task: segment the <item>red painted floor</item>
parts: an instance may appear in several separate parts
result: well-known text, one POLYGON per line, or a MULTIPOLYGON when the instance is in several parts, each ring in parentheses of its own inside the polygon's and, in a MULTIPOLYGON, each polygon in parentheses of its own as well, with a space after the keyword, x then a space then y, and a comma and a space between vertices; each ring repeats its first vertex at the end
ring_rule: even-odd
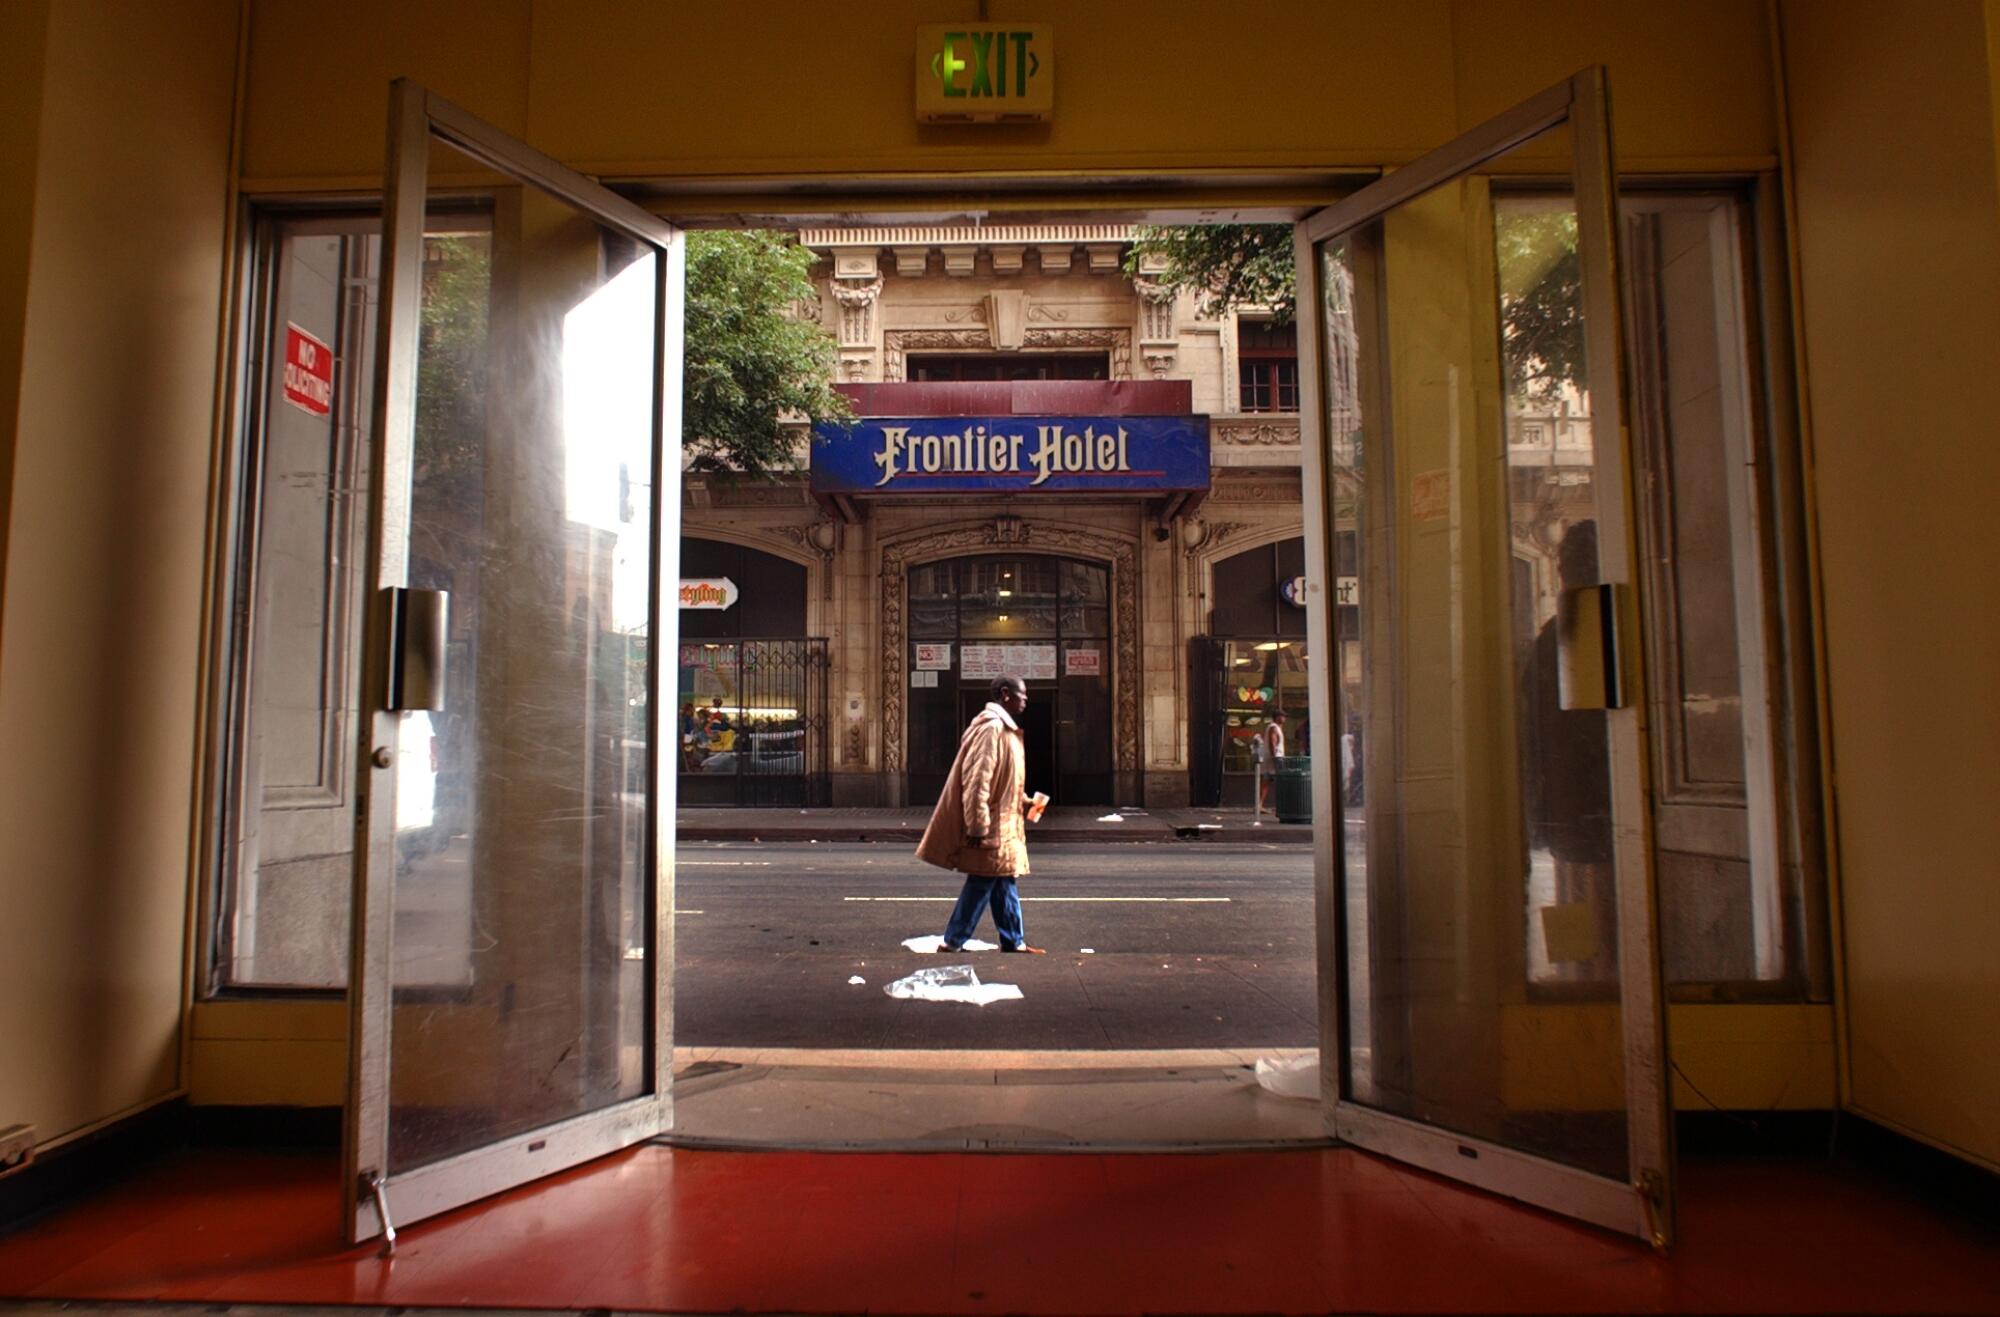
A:
POLYGON ((406 1230, 394 1261, 336 1245, 337 1173, 329 1157, 205 1152, 178 1156, 71 1210, 0 1240, 0 1295, 46 1298, 723 1311, 992 1313, 1369 1312, 2000 1312, 2000 1232, 1848 1173, 1793 1162, 1698 1162, 1683 1169, 1682 1244, 1665 1260, 1632 1243, 1344 1149, 1198 1155, 1029 1155, 743 1153, 643 1147, 406 1230))

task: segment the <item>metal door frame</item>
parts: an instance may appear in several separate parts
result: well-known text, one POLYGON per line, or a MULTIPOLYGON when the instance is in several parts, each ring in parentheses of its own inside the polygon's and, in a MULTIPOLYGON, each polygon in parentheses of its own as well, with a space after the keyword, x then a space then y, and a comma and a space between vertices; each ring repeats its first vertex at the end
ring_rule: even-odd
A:
POLYGON ((368 578, 374 584, 365 640, 358 796, 362 819, 353 908, 348 1081, 343 1150, 345 1231, 354 1242, 382 1234, 393 1245, 394 1223, 420 1219, 650 1138, 671 1125, 674 837, 674 773, 662 771, 660 656, 675 653, 679 618, 668 583, 678 578, 679 504, 677 481, 652 481, 652 580, 647 770, 650 802, 647 845, 651 866, 650 1093, 389 1177, 381 1174, 388 1164, 395 769, 371 764, 377 749, 394 746, 398 714, 386 711, 391 669, 389 610, 392 591, 407 584, 422 262, 430 146, 433 136, 506 176, 506 183, 535 186, 657 252, 653 458, 656 472, 679 471, 684 242, 679 229, 404 78, 391 84, 372 446, 377 489, 368 578))
MULTIPOLYGON (((1655 884, 1651 867, 1642 697, 1625 709, 1607 711, 1615 823, 1620 980, 1630 1185, 1511 1148, 1361 1105, 1344 1088, 1347 1029, 1343 848, 1338 828, 1319 828, 1314 838, 1321 1026, 1321 1087, 1330 1135, 1509 1197, 1522 1199, 1666 1246, 1673 1235, 1673 1147, 1655 884)), ((1333 493, 1324 456, 1317 248, 1565 123, 1571 128, 1588 360, 1602 364, 1592 373, 1593 412, 1606 421, 1596 464, 1608 492, 1600 522, 1600 573, 1604 580, 1635 583, 1633 504, 1618 264, 1618 221, 1605 71, 1593 66, 1294 225, 1301 372, 1302 469, 1309 576, 1308 631, 1311 651, 1334 655, 1335 618, 1324 583, 1333 579, 1333 493)), ((1331 663, 1308 665, 1314 746, 1333 745, 1331 663)), ((1314 816, 1340 819, 1329 773, 1313 775, 1314 816)), ((1636 588, 1620 591, 1623 635, 1640 636, 1636 588)), ((1631 689, 1645 691, 1643 676, 1635 671, 1631 689)))

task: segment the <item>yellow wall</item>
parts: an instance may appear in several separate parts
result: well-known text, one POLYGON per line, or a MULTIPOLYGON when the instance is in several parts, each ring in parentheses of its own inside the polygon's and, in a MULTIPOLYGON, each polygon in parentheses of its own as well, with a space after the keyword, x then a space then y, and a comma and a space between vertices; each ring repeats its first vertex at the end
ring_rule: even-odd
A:
MULTIPOLYGON (((212 381, 221 293, 235 3, 26 0, 0 21, 0 412, 19 429, 0 428, 0 480, 11 468, 0 663, 0 1039, 20 1064, 0 1065, 0 1121, 35 1120, 47 1138, 173 1090, 188 887, 212 381), (26 324, 18 371, 9 325, 26 324)), ((1525 8, 1462 0, 1340 5, 1274 0, 1250 23, 1194 0, 1042 6, 995 0, 993 16, 1054 20, 1061 59, 1056 121, 1046 128, 919 128, 907 108, 914 25, 977 12, 970 0, 664 6, 636 0, 354 0, 336 20, 306 0, 245 0, 253 7, 242 176, 270 187, 372 186, 380 171, 387 78, 407 73, 581 168, 622 175, 1373 166, 1400 162, 1586 63, 1609 63, 1621 163, 1628 171, 1758 165, 1778 149, 1766 12, 1741 0, 1646 6, 1551 0, 1525 8)), ((1795 138, 1843 858, 1857 1106, 1945 1143, 1996 1161, 1994 1015, 1995 882, 1978 826, 1995 798, 1993 551, 1977 499, 1995 484, 1996 188, 1989 0, 1890 7, 1818 0, 1783 5, 1795 138)))
MULTIPOLYGON (((0 666, 0 1107, 0 1122, 30 1121, 45 1142, 175 1090, 179 1076, 197 655, 204 574, 203 547, 237 23, 234 0, 193 0, 164 7, 145 0, 77 1, 49 6, 26 292, 0 666)), ((0 252, 0 272, 19 269, 0 252)))
POLYGON ((23 333, 41 115, 43 57, 48 13, 47 0, 24 0, 17 4, 0 5, 0 634, 4 634, 5 602, 4 585, 23 333))
POLYGON ((354 1, 335 25, 310 3, 256 4, 244 176, 281 185, 379 178, 388 78, 407 74, 558 158, 591 172, 619 175, 1198 168, 1261 165, 1370 165, 1403 161, 1592 62, 1610 61, 1622 147, 1627 163, 1769 157, 1776 149, 1764 14, 1742 0, 1693 0, 1672 6, 1609 6, 1597 0, 1544 0, 1531 20, 1481 0, 1415 0, 1331 8, 1319 0, 1273 0, 1245 23, 1200 0, 991 6, 993 19, 1040 17, 1055 22, 1059 69, 1055 119, 1048 127, 919 127, 910 108, 915 25, 976 15, 970 0, 885 0, 839 7, 808 0, 670 7, 630 0, 354 1))
POLYGON ((2000 606, 2000 538, 1991 530, 2000 475, 2000 206, 1986 37, 1979 0, 1886 7, 1857 0, 1807 0, 1781 8, 1795 156, 1805 345, 1814 451, 1844 928, 1851 1103, 1857 1111, 2000 1166, 2000 875, 1991 822, 2000 793, 2000 606))

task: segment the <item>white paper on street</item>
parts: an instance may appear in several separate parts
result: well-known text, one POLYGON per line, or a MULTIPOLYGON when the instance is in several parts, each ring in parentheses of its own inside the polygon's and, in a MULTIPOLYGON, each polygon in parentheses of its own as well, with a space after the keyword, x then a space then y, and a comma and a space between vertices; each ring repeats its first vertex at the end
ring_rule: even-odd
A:
POLYGON ((1003 1000, 1022 999, 1024 995, 1016 984, 981 983, 971 965, 953 965, 922 969, 884 987, 885 994, 897 999, 966 1003, 980 1006, 1003 1000))
MULTIPOLYGON (((905 939, 902 944, 905 948, 920 954, 935 954, 943 950, 943 936, 936 934, 905 939)), ((966 951, 989 951, 998 950, 997 944, 969 937, 959 950, 966 951)))

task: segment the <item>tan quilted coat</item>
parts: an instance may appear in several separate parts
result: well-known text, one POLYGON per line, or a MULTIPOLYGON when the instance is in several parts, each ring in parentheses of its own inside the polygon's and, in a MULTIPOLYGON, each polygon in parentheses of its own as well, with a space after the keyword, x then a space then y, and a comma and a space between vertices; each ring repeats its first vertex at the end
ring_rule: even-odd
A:
POLYGON ((939 867, 982 876, 1017 876, 1029 873, 1025 828, 1025 754, 1023 736, 1013 719, 996 704, 988 704, 965 731, 944 787, 916 853, 919 859, 939 867), (972 841, 972 833, 998 839, 990 848, 981 848, 972 841))

